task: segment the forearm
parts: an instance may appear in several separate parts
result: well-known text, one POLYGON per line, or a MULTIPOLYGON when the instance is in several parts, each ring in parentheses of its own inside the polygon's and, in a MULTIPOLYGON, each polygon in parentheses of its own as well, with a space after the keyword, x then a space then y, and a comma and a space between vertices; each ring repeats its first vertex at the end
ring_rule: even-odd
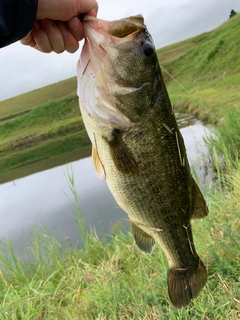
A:
POLYGON ((3 47, 21 39, 31 30, 35 20, 37 12, 38 0, 0 0, 0 47, 3 47))

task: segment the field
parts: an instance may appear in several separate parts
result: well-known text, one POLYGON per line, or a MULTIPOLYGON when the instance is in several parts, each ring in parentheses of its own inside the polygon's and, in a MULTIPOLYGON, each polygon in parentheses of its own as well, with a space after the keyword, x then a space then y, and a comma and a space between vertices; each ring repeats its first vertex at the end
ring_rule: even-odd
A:
POLYGON ((200 35, 158 50, 158 58, 164 69, 162 70, 172 102, 175 108, 179 110, 179 108, 192 113, 204 121, 215 124, 223 120, 226 110, 229 109, 233 111, 240 107, 240 93, 239 89, 240 85, 240 57, 239 53, 240 39, 236 36, 240 23, 240 15, 236 15, 235 17, 229 20, 213 31, 206 33, 200 35))
MULTIPOLYGON (((0 121, 0 130, 1 134, 0 147, 0 183, 12 179, 11 171, 14 171, 16 177, 21 177, 21 173, 25 173, 22 167, 46 159, 58 157, 62 155, 67 155, 77 151, 90 145, 90 142, 86 133, 80 113, 78 103, 78 99, 76 95, 72 96, 71 95, 55 101, 47 102, 39 106, 34 107, 25 111, 19 115, 7 120, 0 121)), ((64 159, 68 159, 68 156, 64 159)))

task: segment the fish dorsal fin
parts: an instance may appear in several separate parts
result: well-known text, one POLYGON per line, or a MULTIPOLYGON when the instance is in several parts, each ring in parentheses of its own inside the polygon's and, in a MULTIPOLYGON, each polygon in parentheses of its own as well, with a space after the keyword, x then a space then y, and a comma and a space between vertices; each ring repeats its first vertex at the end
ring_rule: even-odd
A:
POLYGON ((126 174, 138 175, 139 173, 139 169, 136 161, 131 151, 127 146, 123 140, 122 137, 120 130, 116 129, 114 129, 112 133, 112 140, 108 141, 110 149, 110 152, 114 163, 118 170, 123 173, 126 174))
POLYGON ((131 220, 131 225, 132 233, 136 243, 140 250, 141 250, 146 253, 151 254, 153 246, 154 246, 155 242, 153 238, 147 234, 142 230, 134 223, 131 220))
POLYGON ((100 159, 97 149, 92 145, 92 157, 95 170, 98 178, 103 181, 104 180, 106 179, 106 176, 104 167, 100 159))
POLYGON ((201 192, 198 186, 194 180, 193 183, 193 213, 191 218, 194 219, 198 219, 206 217, 208 214, 208 208, 201 192))

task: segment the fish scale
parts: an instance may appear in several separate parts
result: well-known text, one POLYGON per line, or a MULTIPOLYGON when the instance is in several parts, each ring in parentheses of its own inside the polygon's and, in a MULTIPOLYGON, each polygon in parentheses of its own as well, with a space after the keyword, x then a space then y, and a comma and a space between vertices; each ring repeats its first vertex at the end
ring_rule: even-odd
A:
POLYGON ((203 218, 209 213, 204 199, 191 174, 183 139, 179 130, 163 80, 152 40, 141 15, 110 22, 91 17, 86 17, 83 22, 86 39, 78 65, 78 92, 81 112, 85 125, 93 146, 93 161, 97 175, 107 182, 109 188, 118 204, 128 215, 136 244, 144 252, 151 253, 155 242, 160 245, 167 257, 169 266, 168 271, 168 291, 170 299, 174 306, 180 308, 189 304, 192 299, 197 297, 207 280, 207 274, 206 269, 195 249, 190 221, 191 218, 203 218))

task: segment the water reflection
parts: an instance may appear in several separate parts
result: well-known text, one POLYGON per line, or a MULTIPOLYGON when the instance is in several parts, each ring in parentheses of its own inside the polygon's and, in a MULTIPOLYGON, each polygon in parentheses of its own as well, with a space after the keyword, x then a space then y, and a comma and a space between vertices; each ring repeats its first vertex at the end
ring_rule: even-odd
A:
POLYGON ((186 127, 191 126, 195 124, 201 124, 201 122, 196 119, 192 114, 187 114, 179 113, 175 112, 175 116, 178 124, 178 127, 181 129, 186 127))
MULTIPOLYGON (((26 248, 31 241, 32 237, 32 228, 35 226, 39 228, 44 227, 51 233, 62 243, 66 242, 66 238, 70 237, 71 243, 76 244, 80 239, 75 220, 77 215, 77 211, 73 199, 68 183, 67 177, 70 166, 74 174, 75 186, 80 201, 81 209, 86 224, 88 228, 92 227, 96 228, 98 234, 108 234, 113 224, 121 220, 124 226, 128 227, 127 217, 125 213, 119 208, 109 191, 105 182, 99 181, 96 176, 90 158, 85 158, 71 163, 71 165, 63 165, 37 173, 0 185, 0 239, 9 238, 17 255, 26 256, 27 252, 26 248)), ((203 192, 206 193, 208 187, 211 182, 212 174, 206 162, 207 154, 207 149, 202 138, 211 131, 191 117, 187 121, 186 117, 178 123, 186 125, 186 120, 188 125, 181 129, 184 139, 190 164, 203 192)))
POLYGON ((13 244, 15 252, 23 254, 26 247, 32 238, 32 226, 44 227, 51 233, 53 233, 60 242, 65 242, 66 237, 70 237, 73 244, 80 240, 75 219, 77 215, 76 205, 73 200, 74 198, 68 185, 68 170, 74 171, 75 187, 80 199, 81 209, 83 213, 85 222, 88 227, 95 227, 100 234, 107 233, 114 222, 126 216, 117 206, 105 183, 98 180, 93 169, 90 157, 72 163, 67 167, 66 165, 58 167, 28 176, 28 177, 16 180, 15 183, 9 182, 0 186, 0 193, 1 197, 0 206, 0 217, 1 221, 0 232, 0 238, 7 236, 13 244))
POLYGON ((193 176, 199 185, 202 192, 206 194, 210 187, 212 183, 213 175, 213 170, 212 161, 208 151, 208 149, 204 141, 204 138, 211 135, 212 131, 208 128, 204 126, 199 122, 195 122, 195 124, 189 126, 181 129, 181 133, 182 133, 187 151, 188 158, 191 168, 193 176))

